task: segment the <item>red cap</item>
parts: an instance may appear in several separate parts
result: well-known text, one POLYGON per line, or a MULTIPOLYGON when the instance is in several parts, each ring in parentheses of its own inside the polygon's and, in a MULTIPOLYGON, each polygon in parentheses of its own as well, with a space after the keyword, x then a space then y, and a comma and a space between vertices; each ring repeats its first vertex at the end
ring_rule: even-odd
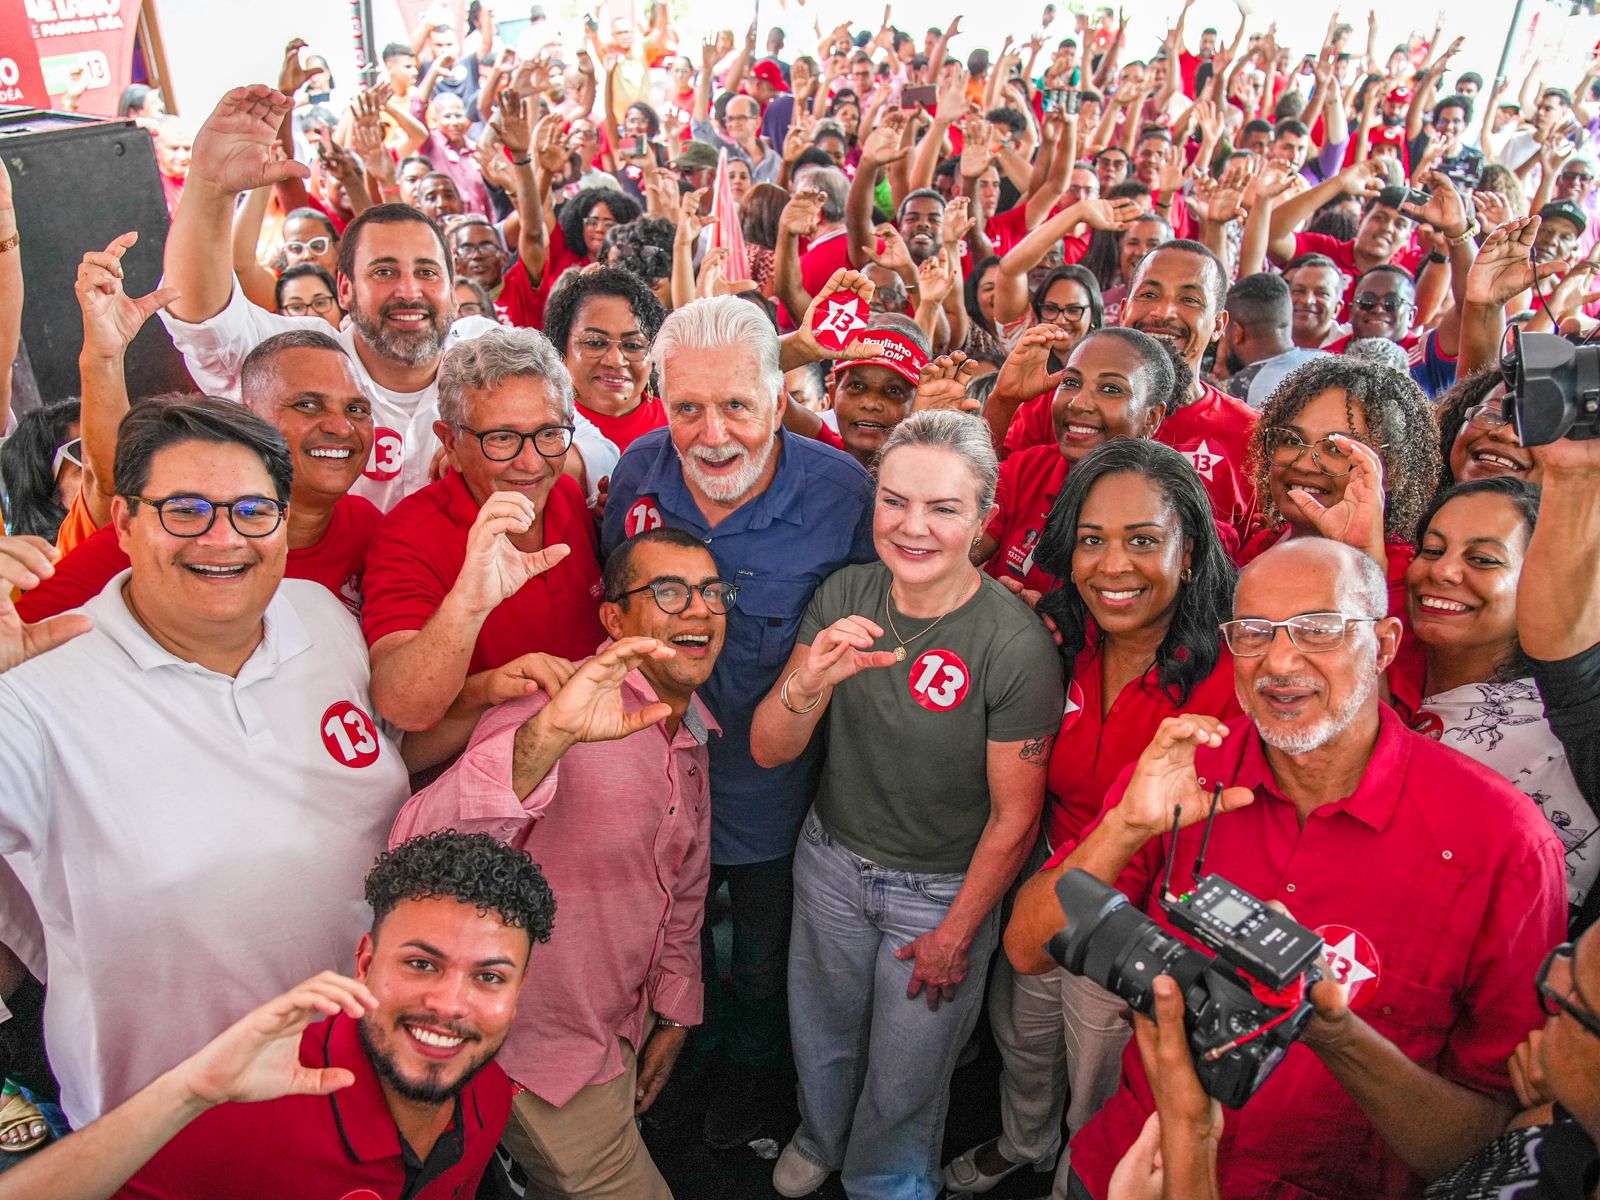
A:
POLYGON ((884 366, 900 375, 913 385, 917 384, 929 357, 906 335, 893 330, 881 328, 869 328, 856 331, 849 337, 849 341, 873 341, 885 346, 885 353, 873 358, 844 360, 836 362, 836 369, 843 370, 866 366, 884 366))
POLYGON ((1391 89, 1386 98, 1386 102, 1393 103, 1409 103, 1412 99, 1414 94, 1413 89, 1407 86, 1401 85, 1391 89))
POLYGON ((781 69, 776 63, 770 60, 763 60, 755 64, 751 71, 752 77, 768 84, 778 91, 785 92, 790 90, 789 86, 784 80, 781 69))
POLYGON ((1370 144, 1390 144, 1399 146, 1404 144, 1404 129, 1398 125, 1378 125, 1369 130, 1368 139, 1370 144))

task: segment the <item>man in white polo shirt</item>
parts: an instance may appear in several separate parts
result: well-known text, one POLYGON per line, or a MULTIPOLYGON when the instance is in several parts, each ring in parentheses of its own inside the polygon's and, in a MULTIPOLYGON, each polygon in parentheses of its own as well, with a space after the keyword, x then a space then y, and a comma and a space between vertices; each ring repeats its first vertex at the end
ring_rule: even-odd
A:
MULTIPOLYGON (((440 443, 432 428, 437 417, 437 371, 448 342, 475 337, 499 326, 482 316, 455 320, 452 257, 438 228, 419 210, 400 203, 369 208, 347 226, 339 245, 338 298, 351 320, 335 335, 349 355, 359 382, 374 404, 374 444, 369 465, 352 490, 385 511, 426 484, 440 443)), ((298 318, 272 314, 250 303, 239 288, 226 255, 237 194, 307 173, 305 165, 280 159, 277 133, 291 101, 268 87, 257 85, 228 92, 196 135, 186 188, 165 245, 165 282, 182 293, 160 315, 196 383, 209 394, 238 398, 241 365, 252 348, 272 335, 298 327, 326 329, 326 322, 314 315, 298 318)), ((570 469, 594 500, 597 487, 619 460, 617 448, 580 414, 576 418, 570 469)))
POLYGON ((119 430, 112 520, 133 565, 80 610, 31 627, 19 623, 9 592, 51 572, 44 543, 8 538, 0 565, 0 851, 19 876, 42 920, 49 972, 45 1027, 68 1118, 79 1127, 128 1097, 269 995, 322 970, 346 966, 349 947, 369 922, 360 883, 409 791, 400 755, 372 718, 366 648, 353 618, 326 587, 284 578, 291 459, 280 433, 236 403, 197 397, 152 400, 134 407, 119 430))

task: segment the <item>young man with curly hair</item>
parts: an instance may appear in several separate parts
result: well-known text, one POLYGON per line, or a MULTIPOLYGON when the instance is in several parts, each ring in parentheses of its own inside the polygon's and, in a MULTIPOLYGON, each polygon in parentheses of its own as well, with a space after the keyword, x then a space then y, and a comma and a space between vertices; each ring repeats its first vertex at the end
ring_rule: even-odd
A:
MULTIPOLYGON (((224 1194, 244 1200, 302 1194, 311 1179, 324 1194, 400 1200, 434 1200, 474 1194, 511 1110, 512 1083, 493 1061, 510 1027, 534 942, 549 941, 556 906, 539 867, 525 854, 487 835, 448 831, 412 839, 380 856, 364 883, 374 922, 356 948, 353 981, 327 971, 254 1015, 256 1040, 277 1039, 276 1054, 262 1054, 255 1065, 284 1067, 294 1052, 301 1068, 287 1094, 251 1094, 234 1074, 206 1068, 209 1048, 173 1070, 128 1105, 155 1104, 162 1093, 181 1096, 176 1112, 195 1116, 116 1195, 127 1200, 194 1200, 224 1194)), ((145 1126, 158 1131, 175 1118, 152 1111, 145 1126)), ((60 1168, 71 1179, 92 1165, 81 1158, 60 1168)), ((90 1159, 105 1153, 98 1139, 83 1147, 90 1159)), ((123 1130, 135 1143, 153 1133, 123 1130)), ((126 1114, 119 1111, 106 1119, 115 1126, 126 1114)))

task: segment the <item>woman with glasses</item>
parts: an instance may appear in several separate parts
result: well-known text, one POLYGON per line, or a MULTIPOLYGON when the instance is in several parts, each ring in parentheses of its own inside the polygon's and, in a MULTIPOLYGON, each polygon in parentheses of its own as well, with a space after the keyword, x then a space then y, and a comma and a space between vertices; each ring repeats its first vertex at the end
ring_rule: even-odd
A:
MULTIPOLYGON (((1120 772, 1138 758, 1165 718, 1192 711, 1228 720, 1238 713, 1231 659, 1218 627, 1229 616, 1235 572, 1220 538, 1203 482, 1182 454, 1152 440, 1126 437, 1104 443, 1077 460, 1053 506, 1036 549, 1041 570, 1069 582, 1048 592, 1037 604, 1059 630, 1068 683, 1066 708, 1050 755, 1041 835, 1024 873, 1036 871, 1056 849, 1074 842, 1097 815, 1120 772)), ((1002 1056, 1001 1097, 1002 1135, 959 1156, 945 1170, 944 1184, 953 1191, 982 1194, 1025 1165, 1050 1170, 1059 1144, 1064 1110, 1070 1137, 1115 1090, 1128 1028, 1121 1016, 1124 1002, 1060 968, 1039 976, 1019 976, 1002 955, 990 994, 989 1016, 1002 1056)), ((1108 330, 1090 336, 1073 356, 1073 364, 1109 334, 1134 331, 1108 330)))
POLYGON ((335 281, 326 270, 316 264, 307 262, 289 268, 279 277, 275 289, 275 311, 286 316, 316 316, 325 319, 335 330, 341 326, 345 314, 337 302, 335 281))
POLYGON ((558 211, 539 288, 548 292, 569 268, 601 262, 606 235, 611 228, 638 219, 642 210, 637 201, 616 189, 591 187, 580 191, 561 205, 558 211))
POLYGON ((1388 368, 1327 355, 1299 366, 1282 381, 1263 407, 1249 444, 1263 527, 1242 547, 1237 560, 1242 567, 1270 547, 1295 536, 1330 536, 1362 550, 1386 566, 1393 615, 1404 613, 1404 574, 1416 551, 1411 540, 1434 491, 1439 472, 1439 454, 1432 407, 1418 386, 1407 377, 1388 368))
POLYGON ((1568 764, 1566 751, 1546 717, 1535 667, 1520 650, 1516 604, 1523 559, 1537 520, 1540 495, 1537 485, 1503 475, 1456 484, 1440 494, 1419 525, 1417 556, 1406 572, 1407 616, 1411 634, 1388 673, 1392 699, 1413 727, 1485 764, 1532 798, 1565 846, 1569 900, 1576 914, 1600 873, 1600 820, 1585 800, 1568 764))
POLYGON ((658 397, 646 394, 651 371, 647 360, 650 346, 666 314, 651 288, 631 271, 611 266, 576 274, 555 291, 546 310, 544 332, 561 355, 572 377, 577 408, 623 451, 640 435, 667 424, 665 409, 658 397))
POLYGON ((1140 214, 1132 199, 1103 200, 1090 198, 1068 205, 1026 235, 1001 261, 994 306, 996 322, 1004 342, 1008 335, 1013 343, 1028 319, 1056 324, 1079 336, 1104 322, 1103 287, 1085 265, 1075 266, 1083 256, 1087 245, 1071 232, 1084 223, 1096 231, 1116 232, 1130 227, 1140 214), (1029 283, 1038 264, 1060 244, 1066 265, 1053 269, 1029 294, 1029 283))
POLYGON ((1437 414, 1443 463, 1442 485, 1482 479, 1512 477, 1536 484, 1542 479, 1543 467, 1523 445, 1505 407, 1507 400, 1505 385, 1497 365, 1483 368, 1455 385, 1441 399, 1437 414))
POLYGON ((83 484, 79 400, 64 400, 36 409, 20 418, 13 433, 0 444, 0 482, 4 489, 5 530, 12 534, 31 534, 55 543, 58 531, 83 484))
POLYGON ((996 386, 1012 391, 1057 384, 1048 398, 1053 436, 1049 445, 1032 446, 1009 455, 1001 466, 995 513, 972 557, 997 579, 1014 581, 1031 590, 1045 593, 1060 582, 1037 563, 1042 531, 1071 468, 1096 449, 1118 438, 1152 438, 1173 401, 1177 377, 1169 354, 1153 336, 1121 327, 1093 331, 1068 352, 1066 335, 1050 324, 1032 329, 1002 367, 996 386), (1048 369, 1051 355, 1067 358, 1063 370, 1053 373, 1048 369))
POLYGON ((480 283, 457 276, 454 285, 457 319, 473 316, 482 316, 492 320, 499 320, 498 313, 488 293, 480 283))
MULTIPOLYGON (((1015 321, 1002 320, 1000 296, 1002 284, 997 278, 995 313, 1000 340, 1008 354, 1016 351, 1042 326, 1059 332, 1053 338, 1050 352, 1058 364, 1089 334, 1104 327, 1104 313, 1100 291, 1092 275, 1079 264, 1055 267, 1034 287, 1028 309, 1015 321)), ((1042 439, 1027 440, 1030 432, 1040 430, 1049 423, 1053 392, 1048 386, 1039 392, 1013 392, 1014 381, 1008 377, 997 382, 990 404, 983 413, 1002 448, 1002 456, 1038 443, 1042 439)))
POLYGON ((802 1123, 776 1165, 773 1184, 783 1196, 806 1196, 838 1169, 853 1200, 935 1196, 948 1088, 958 1055, 977 1021, 988 961, 998 944, 999 904, 1035 841, 1049 744, 1061 717, 1062 690, 1049 636, 1023 603, 976 569, 967 557, 992 508, 999 468, 983 423, 963 413, 941 410, 916 413, 897 425, 880 454, 873 523, 878 562, 842 568, 813 597, 787 665, 755 713, 750 744, 758 764, 790 762, 822 731, 827 750, 823 781, 795 852, 789 1002, 802 1123))

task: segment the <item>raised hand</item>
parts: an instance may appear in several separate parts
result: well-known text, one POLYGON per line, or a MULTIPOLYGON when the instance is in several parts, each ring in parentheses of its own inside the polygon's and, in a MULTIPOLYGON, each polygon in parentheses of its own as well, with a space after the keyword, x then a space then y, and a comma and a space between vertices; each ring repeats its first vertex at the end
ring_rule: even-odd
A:
POLYGON ((1509 222, 1496 229, 1480 247, 1466 280, 1465 302, 1490 307, 1503 306, 1541 280, 1565 272, 1571 266, 1566 259, 1537 264, 1530 260, 1540 221, 1540 217, 1534 216, 1509 222))
POLYGON ((251 1012, 174 1069, 188 1094, 203 1105, 261 1102, 288 1095, 325 1095, 353 1084, 356 1078, 348 1069, 334 1067, 321 1069, 302 1066, 299 1056, 301 1034, 313 1021, 342 1013, 357 1020, 378 1007, 377 999, 365 985, 331 971, 325 971, 251 1012))
POLYGON ((0 674, 89 630, 92 626, 90 619, 80 614, 63 614, 31 625, 22 622, 12 600, 13 589, 26 592, 54 574, 54 564, 60 556, 56 548, 44 539, 33 535, 0 536, 0 674))
POLYGON ((1065 375, 1065 370, 1053 372, 1049 369, 1049 359, 1052 352, 1065 359, 1074 345, 1074 337, 1054 324, 1036 325, 1026 331, 1008 355, 996 379, 994 393, 1003 396, 1026 399, 1055 390, 1065 375))
POLYGON ((896 227, 888 223, 877 225, 874 231, 877 237, 884 242, 884 249, 880 251, 870 244, 861 248, 868 258, 876 265, 903 275, 910 273, 914 268, 909 250, 902 236, 896 227))
POLYGON ((959 172, 965 178, 974 179, 982 175, 993 159, 990 147, 991 126, 989 122, 980 115, 974 114, 963 121, 963 144, 959 162, 959 172))
POLYGON ((308 166, 286 157, 278 140, 279 127, 293 105, 289 97, 262 84, 232 89, 225 94, 195 136, 186 187, 201 186, 230 196, 256 188, 310 175, 308 166))
POLYGON ((1383 559, 1385 501, 1383 460, 1375 449, 1345 434, 1332 434, 1334 443, 1349 456, 1350 467, 1342 497, 1330 505, 1324 505, 1315 495, 1301 488, 1289 488, 1288 497, 1307 523, 1321 535, 1372 555, 1381 563, 1383 559))
POLYGON ((532 107, 528 99, 510 91, 505 91, 497 99, 493 116, 490 123, 507 150, 516 158, 527 157, 532 145, 532 107))
POLYGON ((529 531, 536 516, 534 502, 522 493, 496 492, 485 501, 469 532, 466 556, 450 595, 467 611, 483 617, 536 576, 555 566, 571 552, 569 547, 560 543, 531 553, 518 550, 510 538, 529 531))
POLYGON ((560 175, 568 166, 569 154, 565 144, 561 118, 554 113, 541 119, 534 128, 533 141, 540 171, 549 176, 560 175))
POLYGON ((1491 231, 1515 219, 1517 214, 1513 212, 1505 196, 1497 192, 1476 189, 1471 195, 1480 223, 1484 229, 1491 231))
MULTIPOLYGON (((1201 747, 1219 748, 1229 728, 1213 716, 1198 714, 1186 714, 1163 719, 1155 735, 1137 761, 1121 799, 1105 819, 1114 820, 1131 835, 1148 840, 1172 830, 1175 810, 1181 805, 1180 828, 1199 822, 1209 814, 1213 799, 1213 788, 1199 784, 1195 766, 1195 752, 1201 747)), ((1251 789, 1233 786, 1222 791, 1220 812, 1232 811, 1250 804, 1255 797, 1251 789)))
POLYGON ((902 110, 895 109, 884 113, 861 147, 861 163, 864 168, 884 166, 899 160, 909 153, 910 147, 901 145, 901 135, 907 120, 907 114, 902 110))
POLYGON ((809 648, 804 662, 790 678, 789 696, 799 708, 805 706, 802 699, 819 695, 828 687, 834 686, 862 671, 890 667, 897 661, 893 651, 869 649, 876 640, 885 637, 883 628, 866 617, 853 615, 841 618, 820 632, 809 648))
POLYGON ((299 37, 293 39, 286 45, 280 68, 277 87, 285 96, 292 96, 315 74, 301 65, 300 53, 309 45, 299 37))
POLYGON ((939 83, 936 98, 935 116, 937 121, 946 125, 952 125, 961 120, 967 105, 965 90, 968 79, 968 73, 963 69, 958 72, 952 71, 952 77, 939 83))
POLYGON ((701 206, 708 189, 701 188, 682 195, 678 203, 676 238, 680 241, 691 246, 697 241, 706 219, 701 216, 701 206))
POLYGON ((1105 199, 1097 197, 1079 201, 1077 206, 1081 219, 1093 228, 1113 232, 1120 232, 1124 230, 1141 216, 1142 212, 1137 202, 1130 198, 1105 199))
POLYGON ((554 696, 578 670, 571 661, 554 655, 532 652, 521 656, 496 668, 483 672, 468 682, 473 700, 479 704, 494 706, 542 691, 549 696, 554 696))
POLYGON ((978 400, 968 395, 967 388, 971 380, 977 376, 977 364, 969 360, 964 352, 956 351, 929 361, 922 369, 913 400, 912 411, 916 412, 932 409, 951 409, 975 414, 981 411, 982 405, 978 400))
POLYGON ((162 287, 142 297, 129 297, 124 290, 123 255, 137 242, 139 234, 135 231, 119 235, 104 250, 87 252, 79 265, 75 289, 83 316, 85 351, 106 359, 119 359, 147 321, 159 310, 180 297, 176 288, 162 287))
POLYGON ((939 252, 924 260, 917 268, 918 282, 918 304, 941 305, 954 288, 956 269, 948 250, 942 247, 939 252))
POLYGON ((1420 206, 1403 203, 1401 211, 1416 220, 1430 225, 1450 238, 1457 237, 1465 232, 1469 224, 1464 199, 1447 176, 1437 171, 1428 171, 1424 179, 1433 191, 1426 203, 1420 206))
POLYGON ((818 189, 807 188, 796 191, 781 211, 779 221, 779 233, 808 238, 814 234, 820 222, 822 209, 827 197, 818 189))
POLYGON ((971 199, 964 194, 951 199, 946 206, 941 223, 941 240, 945 246, 952 246, 962 241, 976 225, 976 219, 971 214, 971 199))
POLYGON ((546 705, 530 720, 542 731, 569 742, 580 743, 619 740, 645 729, 671 716, 671 707, 659 702, 629 712, 620 688, 627 675, 646 661, 674 658, 676 650, 669 644, 647 637, 623 637, 580 666, 546 705))

